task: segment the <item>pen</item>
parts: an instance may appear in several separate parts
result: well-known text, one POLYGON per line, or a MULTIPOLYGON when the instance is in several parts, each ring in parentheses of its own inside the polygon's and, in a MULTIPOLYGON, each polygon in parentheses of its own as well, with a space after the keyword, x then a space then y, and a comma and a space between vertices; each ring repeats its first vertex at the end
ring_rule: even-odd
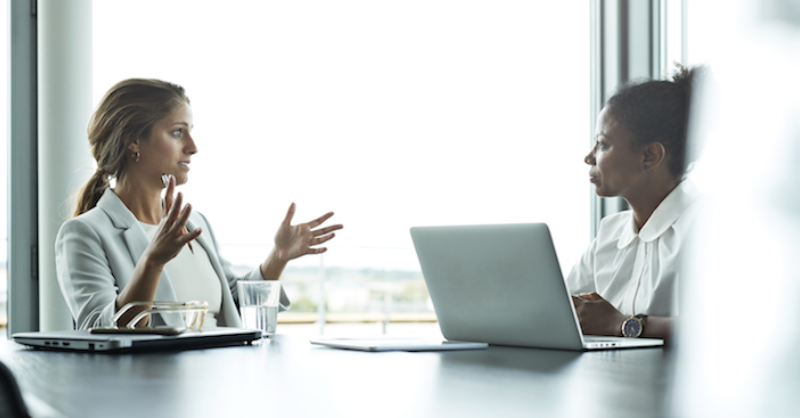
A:
MULTIPOLYGON (((162 183, 165 188, 168 187, 169 183, 169 175, 164 173, 162 173, 161 177, 162 183)), ((194 254, 194 253, 191 241, 190 241, 188 242, 187 243, 188 247, 191 253, 194 254)), ((183 227, 181 231, 182 233, 187 234, 188 234, 187 228, 183 227)))

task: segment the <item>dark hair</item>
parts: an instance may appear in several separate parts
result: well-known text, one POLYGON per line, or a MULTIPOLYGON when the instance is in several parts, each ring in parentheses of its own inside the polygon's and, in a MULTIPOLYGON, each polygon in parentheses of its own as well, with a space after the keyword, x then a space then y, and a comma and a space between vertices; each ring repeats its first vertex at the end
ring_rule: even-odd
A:
POLYGON ((109 178, 118 178, 123 175, 131 160, 128 147, 136 139, 149 137, 153 126, 160 120, 168 116, 189 100, 181 86, 160 80, 150 79, 127 79, 116 84, 106 93, 89 121, 88 136, 92 153, 98 165, 97 170, 79 193, 74 217, 94 208, 106 189, 110 186, 109 178))
POLYGON ((632 134, 631 148, 637 149, 657 141, 663 145, 667 153, 668 169, 677 178, 682 179, 693 161, 687 158, 687 146, 688 126, 693 88, 693 82, 703 67, 686 68, 678 65, 678 69, 672 74, 672 80, 658 80, 636 81, 623 86, 608 100, 607 105, 614 118, 632 134))

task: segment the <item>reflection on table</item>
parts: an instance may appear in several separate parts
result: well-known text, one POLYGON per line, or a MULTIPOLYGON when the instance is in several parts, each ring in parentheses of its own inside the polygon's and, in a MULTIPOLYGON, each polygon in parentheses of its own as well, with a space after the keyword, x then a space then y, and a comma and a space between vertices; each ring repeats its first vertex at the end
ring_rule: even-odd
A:
POLYGON ((307 337, 279 335, 258 345, 173 352, 161 352, 115 355, 33 351, 9 341, 0 342, 0 357, 15 373, 23 390, 33 394, 70 417, 146 416, 150 417, 259 416, 346 416, 350 417, 527 416, 569 417, 590 409, 585 416, 634 417, 666 416, 667 390, 673 354, 660 348, 586 353, 493 346, 487 350, 448 352, 405 352, 371 353, 340 350, 309 345, 307 337))

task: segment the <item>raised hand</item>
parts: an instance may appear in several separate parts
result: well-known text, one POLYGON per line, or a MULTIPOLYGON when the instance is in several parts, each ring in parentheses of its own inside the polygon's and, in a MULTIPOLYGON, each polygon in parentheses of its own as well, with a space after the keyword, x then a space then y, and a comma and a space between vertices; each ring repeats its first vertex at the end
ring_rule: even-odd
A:
POLYGON ((319 229, 315 229, 333 216, 333 212, 326 213, 318 218, 309 222, 296 225, 292 225, 291 222, 295 213, 296 206, 293 202, 289 208, 286 216, 279 228, 275 236, 275 254, 279 260, 286 262, 307 254, 319 254, 326 251, 327 247, 317 247, 333 238, 335 235, 333 231, 344 228, 341 224, 334 225, 319 229))
MULTIPOLYGON (((172 205, 173 201, 173 194, 175 186, 176 179, 173 175, 162 174, 162 182, 164 182, 167 189, 165 196, 165 213, 168 213, 172 205)), ((186 244, 192 253, 194 253, 191 241, 188 241, 186 244)), ((184 234, 188 234, 187 230, 184 225, 181 231, 184 234)))
POLYGON ((175 180, 173 176, 169 176, 169 181, 165 198, 165 215, 162 219, 157 230, 146 251, 150 258, 161 265, 165 264, 179 253, 182 247, 200 235, 202 229, 198 228, 189 234, 186 229, 186 224, 192 209, 190 204, 186 204, 185 207, 181 208, 183 196, 180 192, 174 198, 175 180))

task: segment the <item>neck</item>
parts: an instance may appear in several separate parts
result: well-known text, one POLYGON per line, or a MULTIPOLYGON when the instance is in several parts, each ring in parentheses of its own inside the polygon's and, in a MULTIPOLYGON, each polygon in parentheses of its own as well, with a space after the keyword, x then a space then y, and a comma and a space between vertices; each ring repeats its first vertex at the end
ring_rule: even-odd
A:
POLYGON ((161 193, 162 187, 156 187, 150 182, 141 181, 131 176, 122 175, 117 182, 114 191, 117 195, 140 222, 151 224, 158 224, 162 217, 163 210, 162 206, 161 193))
POLYGON ((629 197, 624 197, 633 211, 634 219, 639 230, 643 227, 663 200, 676 188, 681 181, 671 178, 665 178, 660 180, 656 180, 648 183, 638 192, 629 197))

